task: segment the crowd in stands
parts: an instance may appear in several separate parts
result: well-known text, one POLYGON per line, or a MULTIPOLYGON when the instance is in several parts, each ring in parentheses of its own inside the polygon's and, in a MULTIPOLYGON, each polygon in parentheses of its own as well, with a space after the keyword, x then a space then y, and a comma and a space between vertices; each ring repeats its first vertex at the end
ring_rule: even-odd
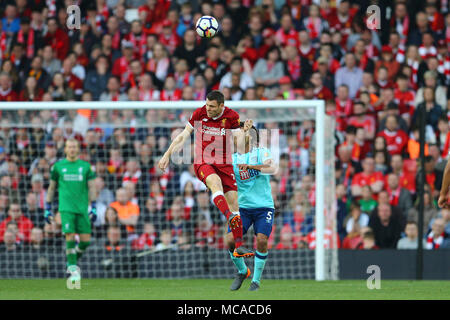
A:
MULTIPOLYGON (((220 89, 227 100, 264 100, 323 99, 326 103, 326 113, 335 118, 337 245, 326 232, 326 246, 351 249, 416 248, 420 236, 426 249, 450 248, 450 210, 437 208, 437 201, 450 148, 450 103, 448 89, 450 82, 450 14, 448 1, 428 0, 359 1, 339 0, 230 0, 226 1, 142 0, 78 0, 81 16, 79 29, 68 27, 67 7, 73 0, 6 0, 0 2, 0 101, 164 101, 197 100, 201 106, 208 91, 220 89), (213 39, 201 39, 195 32, 194 24, 201 15, 212 15, 220 22, 220 31, 213 39), (423 106, 426 110, 425 181, 420 181, 418 174, 420 112, 423 106), (425 191, 424 234, 418 234, 418 184, 423 184, 425 191), (369 29, 366 9, 372 3, 380 6, 380 29, 369 29)), ((173 166, 164 174, 154 167, 174 135, 174 129, 162 123, 185 122, 189 113, 163 110, 79 110, 0 111, 0 250, 62 246, 59 216, 54 225, 44 224, 43 211, 50 167, 64 155, 64 141, 72 137, 80 141, 82 159, 90 162, 96 172, 99 217, 93 227, 93 239, 112 251, 127 247, 137 250, 168 247, 172 244, 223 247, 224 220, 212 203, 204 185, 195 177, 192 165, 173 166)), ((273 233, 269 241, 269 249, 315 248, 314 211, 315 207, 313 121, 306 120, 293 123, 258 123, 259 128, 279 127, 283 140, 278 173, 272 178, 271 185, 277 213, 273 233)))

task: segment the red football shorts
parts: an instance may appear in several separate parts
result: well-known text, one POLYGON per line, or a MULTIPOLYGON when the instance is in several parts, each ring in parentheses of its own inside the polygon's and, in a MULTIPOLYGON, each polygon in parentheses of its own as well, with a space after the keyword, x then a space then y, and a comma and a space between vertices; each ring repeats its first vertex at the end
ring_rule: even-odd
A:
POLYGON ((234 173, 233 166, 229 164, 194 164, 194 169, 197 177, 206 185, 206 179, 209 175, 213 174, 217 174, 221 180, 224 193, 231 191, 237 191, 237 185, 234 173))

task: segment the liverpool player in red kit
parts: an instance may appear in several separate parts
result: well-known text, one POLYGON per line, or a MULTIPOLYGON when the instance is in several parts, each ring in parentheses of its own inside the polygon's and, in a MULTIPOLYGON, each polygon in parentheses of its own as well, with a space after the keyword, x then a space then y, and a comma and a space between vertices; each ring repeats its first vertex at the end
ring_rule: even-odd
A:
MULTIPOLYGON (((235 248, 233 253, 234 257, 249 257, 255 254, 242 246, 243 229, 239 211, 237 189, 232 163, 232 148, 233 144, 231 129, 240 130, 240 121, 238 113, 224 106, 224 95, 219 91, 211 91, 206 98, 206 104, 202 107, 195 110, 185 128, 173 141, 157 165, 163 172, 168 167, 171 155, 182 147, 186 139, 195 131, 195 146, 194 167, 196 175, 211 191, 213 202, 226 218, 232 232, 235 242, 235 248)), ((252 120, 245 120, 243 130, 248 131, 252 126, 252 120)))

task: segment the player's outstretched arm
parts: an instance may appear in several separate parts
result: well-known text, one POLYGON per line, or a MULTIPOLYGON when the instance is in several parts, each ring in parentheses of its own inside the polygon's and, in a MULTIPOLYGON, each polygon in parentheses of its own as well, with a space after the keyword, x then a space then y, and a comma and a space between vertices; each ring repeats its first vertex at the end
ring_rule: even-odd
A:
POLYGON ((438 201, 438 206, 441 208, 450 208, 450 204, 448 204, 448 196, 450 184, 450 160, 448 160, 444 171, 442 184, 438 201))
POLYGON ((158 166, 160 170, 165 171, 167 168, 169 164, 172 153, 177 151, 180 150, 187 138, 192 134, 193 130, 192 126, 189 124, 187 124, 184 130, 173 140, 168 149, 159 161, 158 166))
POLYGON ((242 170, 246 170, 250 169, 257 170, 264 174, 275 174, 277 169, 273 160, 272 159, 268 159, 261 165, 254 165, 242 164, 238 164, 239 169, 242 170))

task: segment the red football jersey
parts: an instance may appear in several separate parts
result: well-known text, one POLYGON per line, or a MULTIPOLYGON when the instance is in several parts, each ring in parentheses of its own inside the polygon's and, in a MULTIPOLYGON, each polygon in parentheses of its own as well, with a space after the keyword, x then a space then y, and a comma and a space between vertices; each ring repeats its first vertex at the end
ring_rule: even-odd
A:
POLYGON ((233 143, 231 129, 236 129, 240 128, 240 121, 238 113, 228 107, 224 107, 222 114, 214 118, 207 117, 206 105, 195 110, 192 115, 188 123, 194 128, 195 134, 195 149, 194 164, 201 164, 205 163, 210 164, 232 164, 232 151, 233 143))

